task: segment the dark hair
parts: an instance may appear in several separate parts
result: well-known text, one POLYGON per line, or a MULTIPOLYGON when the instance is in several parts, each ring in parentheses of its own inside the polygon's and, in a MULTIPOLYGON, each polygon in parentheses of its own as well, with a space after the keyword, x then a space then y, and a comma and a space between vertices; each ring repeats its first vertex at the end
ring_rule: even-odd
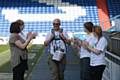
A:
POLYGON ((10 29, 10 33, 20 33, 21 31, 19 26, 21 25, 17 22, 13 22, 12 24, 11 22, 10 29))
POLYGON ((24 25, 24 21, 20 19, 19 19, 15 22, 17 22, 21 25, 24 25))
POLYGON ((93 30, 93 23, 91 22, 88 22, 84 23, 85 30, 86 29, 90 32, 94 31, 93 30))
POLYGON ((94 31, 97 35, 99 40, 102 36, 102 28, 101 27, 96 25, 95 27, 94 25, 94 31))

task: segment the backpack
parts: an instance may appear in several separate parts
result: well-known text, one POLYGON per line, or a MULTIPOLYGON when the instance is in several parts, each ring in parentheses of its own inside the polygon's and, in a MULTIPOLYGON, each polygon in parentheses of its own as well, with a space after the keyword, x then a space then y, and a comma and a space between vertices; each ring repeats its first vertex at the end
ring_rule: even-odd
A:
MULTIPOLYGON (((55 30, 53 29, 52 28, 51 32, 54 36, 51 42, 55 41, 55 44, 56 45, 59 43, 56 43, 58 40, 62 40, 64 42, 65 48, 65 49, 60 48, 60 46, 57 47, 57 46, 53 46, 54 50, 55 53, 56 50, 60 50, 61 52, 66 52, 67 50, 65 41, 63 40, 65 39, 61 39, 63 38, 59 36, 61 35, 57 36, 55 34, 55 30), (66 51, 65 51, 65 50, 66 50, 66 51)), ((60 33, 64 32, 63 31, 62 27, 60 30, 60 33)))

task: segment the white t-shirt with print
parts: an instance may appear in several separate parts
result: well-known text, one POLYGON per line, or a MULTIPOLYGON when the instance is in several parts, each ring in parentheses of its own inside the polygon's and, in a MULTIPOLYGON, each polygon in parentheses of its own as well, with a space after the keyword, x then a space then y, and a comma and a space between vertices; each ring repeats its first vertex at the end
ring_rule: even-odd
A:
MULTIPOLYGON (((64 55, 66 52, 66 46, 64 42, 62 41, 64 40, 53 40, 50 44, 50 50, 49 50, 51 54, 52 54, 56 53, 54 51, 54 44, 56 47, 56 45, 61 48, 64 49, 64 55)), ((50 36, 53 35, 52 31, 48 32, 48 33, 45 40, 51 39, 50 38, 50 36)), ((68 39, 69 38, 67 32, 66 33, 63 29, 63 33, 64 37, 68 39)), ((59 32, 58 31, 54 31, 55 35, 55 36, 59 36, 59 32)))
POLYGON ((91 66, 106 65, 105 57, 105 53, 107 45, 107 39, 106 41, 105 37, 101 37, 99 41, 98 42, 95 47, 96 49, 101 51, 102 52, 98 55, 97 55, 93 52, 91 52, 90 63, 91 66))
MULTIPOLYGON (((94 35, 93 33, 90 33, 85 41, 86 41, 92 46, 94 46, 96 44, 97 40, 97 39, 94 35)), ((87 57, 90 57, 90 53, 87 49, 82 46, 81 46, 79 54, 80 54, 80 59, 87 57)))

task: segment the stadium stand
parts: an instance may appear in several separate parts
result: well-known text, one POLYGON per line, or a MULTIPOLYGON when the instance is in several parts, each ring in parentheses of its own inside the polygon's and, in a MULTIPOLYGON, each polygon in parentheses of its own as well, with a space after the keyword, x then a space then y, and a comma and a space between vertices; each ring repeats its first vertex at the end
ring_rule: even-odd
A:
MULTIPOLYGON (((94 23, 95 25, 98 24, 99 24, 98 12, 98 8, 96 2, 98 0, 0 0, 0 42, 3 43, 3 41, 6 43, 7 43, 8 39, 4 38, 9 36, 9 31, 10 23, 18 19, 23 19, 25 23, 25 28, 24 32, 30 32, 28 31, 38 32, 38 37, 35 39, 39 40, 34 42, 38 42, 38 41, 43 43, 44 38, 46 34, 45 33, 49 31, 52 26, 52 20, 55 18, 59 18, 62 20, 62 24, 61 25, 66 31, 71 32, 76 34, 78 32, 82 32, 84 31, 83 26, 84 22, 90 21, 94 23), (6 39, 5 40, 1 40, 4 39, 6 39)), ((110 21, 112 25, 110 30, 108 30, 108 38, 112 37, 111 38, 111 40, 109 39, 110 42, 109 47, 109 52, 106 52, 107 67, 105 72, 104 75, 103 80, 120 80, 120 75, 119 77, 120 71, 120 44, 120 34, 119 36, 120 29, 119 24, 120 26, 120 19, 119 15, 120 11, 120 0, 107 0, 108 11, 109 13, 110 21), (113 35, 112 29, 113 31, 114 29, 116 35, 113 35), (117 19, 116 17, 117 15, 117 19)))
POLYGON ((78 32, 83 31, 83 23, 87 21, 91 21, 95 24, 99 24, 97 8, 96 4, 96 0, 92 0, 88 3, 87 4, 87 0, 86 1, 80 0, 82 1, 76 0, 57 0, 62 2, 58 3, 62 5, 57 7, 55 1, 53 4, 52 0, 50 2, 46 0, 34 0, 36 1, 28 0, 12 0, 14 1, 8 0, 3 0, 5 1, 0 1, 1 5, 0 3, 0 34, 4 36, 8 36, 9 32, 8 31, 10 23, 16 19, 18 19, 14 16, 16 16, 20 19, 22 15, 22 18, 25 22, 25 32, 31 31, 42 32, 46 32, 50 29, 52 25, 51 22, 55 17, 51 18, 48 17, 51 15, 56 15, 56 17, 59 17, 63 19, 62 23, 62 27, 66 29, 65 30, 74 32, 78 32), (76 8, 76 5, 78 8, 74 11, 68 12, 68 10, 72 9, 72 10, 76 8), (45 19, 40 16, 41 15, 46 16, 45 19), (71 4, 71 8, 66 8, 64 7, 70 6, 71 4), (28 15, 31 15, 31 17, 24 17, 28 15), (63 16, 67 16, 63 18, 61 16, 65 15, 63 16), (66 4, 70 3, 69 4, 69 5, 66 4), (70 17, 66 17, 68 16, 70 16, 70 17), (91 6, 90 4, 91 2, 91 6), (61 15, 62 13, 63 15, 61 15), (19 16, 20 14, 20 17, 19 16))

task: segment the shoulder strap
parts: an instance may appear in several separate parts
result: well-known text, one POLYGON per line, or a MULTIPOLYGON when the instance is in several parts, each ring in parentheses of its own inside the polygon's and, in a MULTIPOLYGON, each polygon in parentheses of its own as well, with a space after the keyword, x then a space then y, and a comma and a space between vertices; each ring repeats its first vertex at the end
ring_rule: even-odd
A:
MULTIPOLYGON (((51 29, 51 33, 54 35, 54 39, 53 37, 52 41, 55 40, 60 40, 61 39, 65 44, 64 38, 63 40, 60 36, 60 39, 55 39, 55 30, 53 29, 51 29)), ((63 28, 60 28, 60 33, 64 32, 63 31, 63 28)))
POLYGON ((54 36, 55 34, 54 29, 51 29, 51 32, 54 36))
MULTIPOLYGON (((51 32, 54 36, 53 41, 55 38, 55 30, 53 29, 51 29, 51 32)), ((60 33, 64 32, 63 31, 62 27, 61 29, 60 27, 60 33)), ((61 36, 60 39, 62 39, 61 36)))
POLYGON ((63 28, 61 28, 60 31, 61 34, 63 32, 63 28))

